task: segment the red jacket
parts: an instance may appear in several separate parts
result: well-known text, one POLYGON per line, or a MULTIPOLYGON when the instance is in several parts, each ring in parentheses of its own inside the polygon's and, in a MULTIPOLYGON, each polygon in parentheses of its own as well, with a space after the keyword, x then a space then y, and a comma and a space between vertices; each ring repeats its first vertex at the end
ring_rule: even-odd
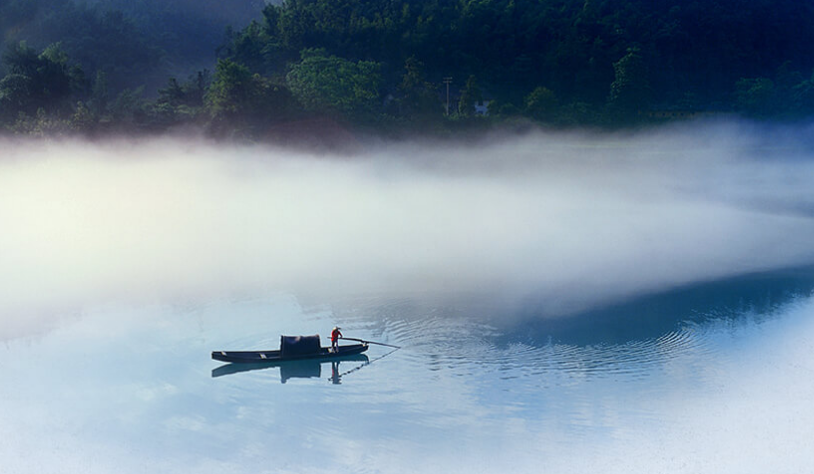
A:
POLYGON ((338 338, 342 336, 342 334, 338 329, 334 329, 331 333, 331 338, 332 342, 334 342, 338 340, 338 338))

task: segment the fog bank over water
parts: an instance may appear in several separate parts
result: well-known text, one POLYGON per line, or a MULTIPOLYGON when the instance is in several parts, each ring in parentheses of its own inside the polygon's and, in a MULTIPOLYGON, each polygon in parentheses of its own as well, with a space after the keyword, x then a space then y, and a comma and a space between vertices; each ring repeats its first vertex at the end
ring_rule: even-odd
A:
POLYGON ((542 314, 558 316, 606 302, 695 282, 763 270, 814 263, 814 147, 805 142, 809 128, 766 129, 740 124, 703 124, 628 135, 536 134, 484 138, 475 143, 380 143, 366 146, 355 156, 301 152, 265 146, 219 145, 186 138, 165 138, 134 141, 2 141, 0 151, 0 340, 27 334, 48 323, 51 316, 109 302, 143 304, 177 298, 214 297, 269 291, 352 293, 367 292, 472 292, 543 302, 542 314))

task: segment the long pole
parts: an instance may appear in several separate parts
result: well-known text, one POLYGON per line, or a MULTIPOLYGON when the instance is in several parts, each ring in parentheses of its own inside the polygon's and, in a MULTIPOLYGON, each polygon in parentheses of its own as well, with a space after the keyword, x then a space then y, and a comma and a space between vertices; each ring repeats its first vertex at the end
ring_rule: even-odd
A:
POLYGON ((364 340, 354 338, 350 338, 342 337, 339 339, 341 339, 360 342, 370 344, 374 344, 399 349, 402 347, 393 345, 383 343, 364 340))

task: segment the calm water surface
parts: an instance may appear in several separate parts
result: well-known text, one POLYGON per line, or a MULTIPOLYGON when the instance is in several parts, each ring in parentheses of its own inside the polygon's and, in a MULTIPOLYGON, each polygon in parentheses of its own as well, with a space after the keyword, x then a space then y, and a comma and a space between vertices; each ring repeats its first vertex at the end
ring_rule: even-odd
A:
POLYGON ((0 474, 324 473, 688 473, 812 473, 814 428, 814 152, 810 124, 779 126, 724 121, 690 123, 629 134, 557 133, 495 134, 473 143, 372 142, 352 157, 257 145, 214 143, 187 137, 158 137, 141 140, 3 140, 0 151, 0 474), (336 324, 346 335, 403 346, 396 351, 372 345, 365 359, 238 371, 210 359, 212 350, 276 349, 281 334, 327 334, 336 324))
POLYGON ((814 343, 814 270, 802 269, 694 285, 664 294, 651 295, 566 318, 548 319, 536 315, 533 302, 511 312, 484 298, 422 294, 412 298, 361 296, 323 301, 283 294, 138 307, 105 307, 65 316, 54 329, 39 335, 4 342, 0 364, 5 380, 0 388, 0 452, 6 473, 103 472, 638 472, 802 472, 812 459, 807 446, 814 433, 814 364, 811 353, 814 343), (404 346, 399 351, 372 345, 365 359, 237 371, 209 358, 209 351, 277 348, 279 334, 327 334, 335 323, 348 335, 404 346))

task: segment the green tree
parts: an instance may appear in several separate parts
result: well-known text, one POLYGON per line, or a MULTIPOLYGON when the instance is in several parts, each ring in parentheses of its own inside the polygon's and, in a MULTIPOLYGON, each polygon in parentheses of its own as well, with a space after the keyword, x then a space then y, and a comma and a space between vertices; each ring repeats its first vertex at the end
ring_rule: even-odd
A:
POLYGON ((26 41, 20 41, 19 43, 11 44, 8 46, 2 57, 2 60, 9 74, 17 74, 30 77, 35 76, 40 65, 39 53, 33 48, 29 47, 26 41))
POLYGON ((381 79, 379 62, 363 61, 354 62, 328 54, 324 49, 306 49, 301 52, 301 61, 293 66, 286 77, 286 81, 293 95, 307 111, 329 114, 337 114, 358 119, 369 119, 378 114, 381 108, 379 88, 381 79))
POLYGON ((241 31, 232 35, 231 42, 228 48, 228 59, 240 64, 245 65, 250 71, 265 74, 273 72, 274 66, 272 60, 274 56, 273 40, 267 36, 268 29, 263 27, 260 23, 254 21, 241 31))
POLYGON ((115 127, 119 128, 136 129, 144 124, 146 113, 145 108, 147 104, 143 97, 144 87, 140 87, 135 89, 126 89, 119 93, 113 101, 108 105, 108 112, 115 127))
POLYGON ((205 105, 211 117, 213 129, 219 133, 230 133, 253 134, 261 131, 264 125, 290 117, 294 113, 293 100, 286 86, 274 83, 258 74, 252 74, 247 67, 224 58, 217 64, 213 80, 204 97, 205 105))
POLYGON ((458 112, 461 116, 470 117, 475 114, 475 104, 483 100, 480 88, 474 75, 470 75, 466 82, 465 86, 461 93, 458 106, 458 112))
POLYGON ((814 74, 812 74, 810 78, 801 82, 793 87, 791 91, 792 101, 793 107, 792 112, 797 116, 805 117, 814 115, 814 74))
POLYGON ((546 122, 551 122, 556 119, 558 112, 559 102, 554 92, 544 86, 539 86, 532 91, 525 99, 525 114, 530 117, 536 120, 546 122))
POLYGON ((71 110, 72 95, 84 87, 84 77, 79 67, 70 65, 67 55, 63 52, 58 44, 51 45, 39 54, 24 42, 9 46, 2 59, 9 72, 0 82, 0 102, 7 118, 22 113, 32 116, 36 114, 59 114, 71 110))
POLYGON ((39 109, 34 116, 30 116, 22 112, 17 120, 11 127, 12 131, 18 134, 39 137, 48 137, 64 135, 71 133, 73 129, 70 120, 57 117, 48 113, 43 109, 39 109))
POLYGON ((260 92, 261 85, 258 77, 254 76, 246 66, 227 59, 218 60, 215 71, 214 79, 205 96, 206 104, 212 116, 226 118, 243 114, 253 110, 260 92))
POLYGON ((638 48, 629 48, 626 55, 613 64, 615 78, 610 88, 609 105, 612 112, 620 118, 631 119, 636 117, 639 112, 645 110, 649 105, 651 92, 647 69, 643 56, 638 48))
POLYGON ((766 117, 772 115, 775 111, 775 106, 774 102, 776 89, 773 80, 766 78, 743 78, 738 80, 735 86, 735 106, 738 111, 748 116, 759 117, 766 117))
POLYGON ((182 107, 195 108, 201 108, 204 104, 204 97, 211 83, 210 73, 206 70, 201 70, 194 76, 190 76, 184 83, 180 82, 174 76, 169 79, 165 88, 159 89, 159 97, 157 103, 166 104, 174 108, 182 107))
POLYGON ((70 119, 70 121, 72 128, 80 132, 88 132, 93 130, 99 122, 92 112, 84 103, 80 101, 76 105, 74 112, 70 119))
POLYGON ((89 102, 88 107, 91 112, 97 119, 101 119, 106 115, 108 108, 110 99, 108 85, 107 74, 103 71, 99 70, 96 74, 96 78, 93 82, 91 89, 91 96, 89 102))
POLYGON ((169 79, 165 88, 159 89, 159 96, 157 100, 146 107, 149 127, 155 130, 165 130, 176 125, 200 123, 205 113, 204 98, 211 81, 207 70, 202 70, 195 75, 189 77, 187 81, 181 82, 173 77, 169 79))
POLYGON ((8 121, 12 119, 22 112, 23 113, 30 108, 30 99, 32 95, 32 80, 26 75, 12 73, 5 76, 0 82, 0 112, 4 121, 8 121))
POLYGON ((398 102, 399 114, 409 119, 424 120, 440 119, 443 111, 438 95, 437 87, 426 80, 424 67, 423 63, 412 56, 405 61, 405 70, 402 80, 397 89, 399 95, 398 102))

